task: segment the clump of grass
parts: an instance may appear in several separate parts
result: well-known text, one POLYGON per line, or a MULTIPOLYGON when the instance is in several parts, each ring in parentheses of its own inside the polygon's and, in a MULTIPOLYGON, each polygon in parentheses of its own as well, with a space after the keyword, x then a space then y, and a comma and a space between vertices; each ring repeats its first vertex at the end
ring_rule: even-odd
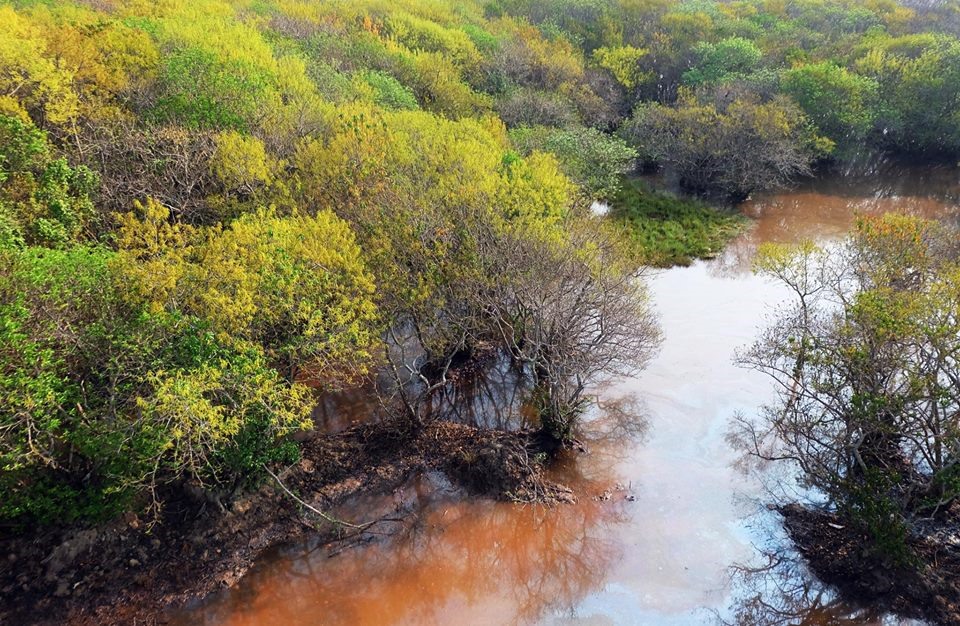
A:
POLYGON ((643 261, 651 266, 666 267, 677 265, 689 265, 694 259, 715 257, 729 241, 742 231, 748 221, 745 217, 714 208, 698 200, 679 197, 653 189, 642 180, 625 180, 611 207, 611 218, 625 226, 626 236, 632 242, 643 261))

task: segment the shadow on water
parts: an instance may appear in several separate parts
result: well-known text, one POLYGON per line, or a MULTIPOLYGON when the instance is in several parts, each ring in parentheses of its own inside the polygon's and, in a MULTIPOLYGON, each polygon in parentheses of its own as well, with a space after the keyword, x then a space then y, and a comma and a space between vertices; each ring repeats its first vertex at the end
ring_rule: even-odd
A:
MULTIPOLYGON (((429 413, 436 418, 478 427, 511 430, 535 425, 533 413, 525 402, 529 388, 528 379, 514 367, 505 355, 497 355, 486 367, 468 371, 458 376, 456 384, 451 383, 438 390, 430 399, 429 413)), ((379 419, 385 411, 378 400, 374 381, 356 388, 322 394, 312 413, 312 419, 316 432, 335 433, 357 424, 379 419)), ((390 385, 389 381, 381 381, 381 385, 390 385)))
POLYGON ((534 621, 548 609, 571 606, 602 581, 603 573, 616 555, 617 545, 598 532, 616 515, 597 506, 576 506, 561 513, 530 507, 519 514, 505 505, 491 503, 479 509, 456 501, 443 502, 434 495, 429 503, 421 502, 418 520, 389 540, 331 558, 323 548, 302 545, 268 557, 271 564, 252 573, 227 607, 227 615, 208 612, 201 624, 314 624, 450 623, 466 607, 482 603, 488 606, 491 622, 534 621))
POLYGON ((500 354, 485 368, 469 372, 455 383, 444 387, 434 408, 434 414, 440 418, 472 426, 505 430, 512 430, 536 425, 534 414, 527 404, 529 381, 511 362, 507 356, 500 354))

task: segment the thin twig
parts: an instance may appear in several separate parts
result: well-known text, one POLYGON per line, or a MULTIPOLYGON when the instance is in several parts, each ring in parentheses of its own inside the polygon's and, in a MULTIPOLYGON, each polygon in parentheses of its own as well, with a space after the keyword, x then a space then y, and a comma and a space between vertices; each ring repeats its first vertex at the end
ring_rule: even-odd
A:
POLYGON ((363 531, 380 521, 380 519, 358 525, 335 518, 307 503, 292 492, 281 480, 277 475, 264 465, 264 468, 276 482, 285 493, 302 506, 333 525, 346 527, 363 531))

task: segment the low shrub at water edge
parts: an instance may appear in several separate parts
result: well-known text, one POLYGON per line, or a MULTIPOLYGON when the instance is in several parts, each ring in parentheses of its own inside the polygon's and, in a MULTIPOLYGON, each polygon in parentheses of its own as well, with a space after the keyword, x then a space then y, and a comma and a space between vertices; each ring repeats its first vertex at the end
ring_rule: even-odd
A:
POLYGON ((721 251, 725 245, 745 227, 748 218, 714 208, 700 201, 675 196, 665 192, 654 190, 645 182, 638 180, 626 180, 612 205, 611 217, 626 227, 626 234, 636 247, 644 261, 650 265, 661 267, 690 264, 695 258, 711 258, 721 251))

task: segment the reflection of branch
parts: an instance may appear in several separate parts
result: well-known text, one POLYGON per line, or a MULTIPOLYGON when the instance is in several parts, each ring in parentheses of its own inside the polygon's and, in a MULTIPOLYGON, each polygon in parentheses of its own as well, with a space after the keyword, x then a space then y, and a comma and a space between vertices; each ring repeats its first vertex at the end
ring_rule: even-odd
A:
POLYGON ((616 398, 603 398, 599 395, 595 396, 595 403, 600 415, 600 424, 607 427, 605 432, 597 432, 598 439, 606 439, 612 442, 624 437, 642 441, 646 434, 650 424, 646 414, 648 410, 644 402, 635 393, 616 398))
POLYGON ((736 564, 730 568, 732 581, 736 589, 729 619, 722 618, 718 612, 714 612, 717 623, 729 626, 744 624, 762 624, 768 626, 791 626, 801 624, 813 624, 828 623, 838 626, 855 626, 877 616, 869 609, 863 609, 849 604, 810 574, 799 555, 792 549, 781 546, 770 550, 760 549, 760 554, 766 558, 766 563, 754 566, 736 564))
POLYGON ((341 526, 357 530, 361 532, 365 531, 377 523, 383 521, 391 521, 398 522, 403 520, 396 518, 382 518, 361 524, 355 524, 338 519, 307 503, 292 492, 281 480, 277 475, 264 465, 264 468, 286 494, 295 501, 302 506, 335 526, 341 526))

